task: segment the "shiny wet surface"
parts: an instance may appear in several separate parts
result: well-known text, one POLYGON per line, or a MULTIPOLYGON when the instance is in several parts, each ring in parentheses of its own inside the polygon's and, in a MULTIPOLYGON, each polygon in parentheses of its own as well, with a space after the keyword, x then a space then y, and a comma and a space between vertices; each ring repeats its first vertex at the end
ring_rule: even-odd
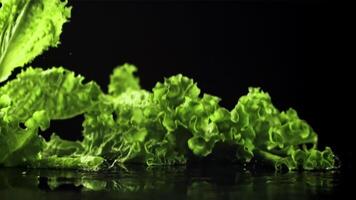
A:
POLYGON ((52 170, 14 169, 0 168, 0 199, 67 199, 71 198, 100 199, 162 199, 166 198, 173 199, 285 199, 333 199, 342 193, 347 194, 347 186, 343 181, 343 175, 340 171, 326 172, 299 172, 277 173, 272 171, 266 172, 254 172, 231 166, 163 167, 156 167, 150 168, 134 166, 129 168, 106 172, 99 172, 95 173, 69 170, 52 170))

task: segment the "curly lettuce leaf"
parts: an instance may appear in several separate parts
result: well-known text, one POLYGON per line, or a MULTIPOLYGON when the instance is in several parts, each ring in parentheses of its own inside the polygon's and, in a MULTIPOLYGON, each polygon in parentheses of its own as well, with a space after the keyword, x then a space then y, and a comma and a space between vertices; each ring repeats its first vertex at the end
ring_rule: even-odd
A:
POLYGON ((165 79, 164 83, 157 83, 152 93, 142 90, 133 91, 133 90, 126 91, 117 97, 111 99, 114 106, 114 112, 111 111, 116 117, 115 123, 117 127, 116 134, 117 138, 122 141, 117 144, 119 147, 111 149, 118 149, 119 156, 114 160, 121 163, 128 162, 144 162, 148 165, 184 164, 188 160, 189 148, 195 154, 201 156, 206 156, 211 152, 216 142, 222 140, 223 137, 217 129, 217 125, 215 121, 218 122, 220 117, 215 113, 220 107, 218 106, 219 98, 209 95, 204 95, 203 98, 199 98, 200 91, 193 80, 182 75, 178 75, 165 79), (214 119, 214 123, 209 122, 214 119), (204 140, 204 143, 199 141, 204 140))
POLYGON ((67 21, 70 16, 71 8, 66 6, 67 2, 63 2, 59 0, 0 0, 1 5, 0 12, 0 82, 5 81, 11 73, 14 68, 23 66, 33 60, 37 56, 41 54, 50 47, 56 47, 59 43, 61 33, 63 24, 67 21))
POLYGON ((259 157, 270 162, 278 169, 282 166, 286 166, 291 170, 302 168, 307 170, 318 169, 328 169, 334 167, 334 156, 330 148, 322 152, 317 150, 317 135, 305 121, 300 119, 294 110, 290 109, 286 112, 281 112, 273 106, 270 96, 256 88, 250 88, 249 93, 240 98, 235 108, 230 112, 219 105, 220 98, 206 94, 200 97, 200 90, 194 81, 182 75, 178 75, 165 79, 164 83, 157 83, 152 93, 144 90, 127 90, 117 96, 106 96, 111 107, 107 106, 105 111, 100 111, 87 117, 85 125, 95 127, 90 131, 86 132, 86 141, 95 146, 97 155, 122 163, 129 162, 144 162, 149 165, 183 164, 188 160, 189 150, 195 155, 205 157, 213 152, 215 146, 218 142, 228 146, 233 146, 237 148, 237 159, 247 163, 254 157, 259 157), (93 139, 94 134, 98 139, 93 139), (311 144, 311 148, 306 147, 311 144))
MULTIPOLYGON (((186 139, 177 138, 170 130, 165 127, 165 122, 162 116, 165 116, 168 111, 162 110, 160 105, 156 103, 157 99, 154 99, 154 94, 144 90, 138 90, 138 86, 134 89, 127 84, 123 93, 110 96, 103 96, 100 104, 96 108, 85 114, 84 129, 84 138, 83 145, 85 149, 85 154, 94 155, 103 157, 111 163, 116 162, 121 163, 132 162, 145 163, 148 165, 157 165, 182 164, 186 162, 186 148, 180 148, 181 145, 176 143, 184 143, 186 139)), ((128 64, 114 70, 114 74, 127 70, 128 64)), ((111 85, 119 85, 122 79, 111 79, 111 85)))
POLYGON ((98 156, 102 156, 110 163, 116 162, 121 163, 131 162, 144 163, 148 165, 185 163, 185 157, 174 149, 175 145, 171 140, 166 130, 159 119, 159 110, 152 102, 150 93, 143 90, 137 91, 130 90, 114 98, 106 97, 106 101, 101 102, 111 102, 111 105, 103 103, 89 112, 85 114, 84 129, 83 135, 84 135, 83 145, 85 149, 85 154, 98 156))
POLYGON ((154 89, 153 87, 153 96, 155 103, 159 105, 162 112, 161 116, 162 124, 167 130, 173 136, 178 140, 187 140, 183 142, 186 143, 185 148, 191 150, 194 155, 201 156, 206 156, 212 153, 214 147, 217 142, 223 142, 227 136, 224 134, 230 134, 230 130, 227 130, 226 124, 227 120, 230 120, 229 111, 219 106, 220 97, 205 94, 200 98, 200 90, 197 85, 193 80, 179 74, 175 76, 165 79, 164 83, 158 83, 154 89))
POLYGON ((185 99, 185 97, 188 97, 193 99, 198 97, 200 93, 200 89, 198 88, 196 83, 191 79, 182 75, 183 74, 179 74, 166 79, 165 79, 164 83, 160 83, 159 81, 153 89, 153 97, 156 102, 163 108, 161 109, 172 109, 179 105, 183 103, 185 99))
POLYGON ((232 116, 231 120, 235 122, 237 130, 241 133, 241 140, 235 142, 242 147, 237 155, 241 160, 249 161, 255 154, 259 154, 266 160, 272 162, 277 169, 285 166, 291 170, 302 168, 307 170, 318 169, 329 169, 335 167, 335 157, 330 148, 327 147, 324 151, 317 150, 317 143, 318 139, 317 135, 309 125, 303 120, 299 118, 295 110, 290 109, 286 112, 279 112, 273 105, 269 95, 258 88, 249 88, 249 93, 240 98, 235 108, 231 112, 232 116), (311 144, 310 148, 306 147, 311 144))

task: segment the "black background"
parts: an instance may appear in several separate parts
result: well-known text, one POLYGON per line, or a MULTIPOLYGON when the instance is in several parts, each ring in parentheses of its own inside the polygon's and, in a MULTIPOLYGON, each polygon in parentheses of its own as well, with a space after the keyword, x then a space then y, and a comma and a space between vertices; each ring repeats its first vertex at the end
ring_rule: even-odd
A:
MULTIPOLYGON (((96 80, 106 92, 110 74, 115 66, 128 62, 136 65, 139 69, 138 73, 143 88, 150 89, 165 77, 180 73, 195 79, 202 91, 222 98, 221 105, 232 109, 240 96, 246 94, 248 86, 259 86, 265 91, 269 92, 276 107, 282 110, 292 107, 296 109, 301 117, 307 121, 319 135, 320 147, 330 146, 342 160, 344 167, 350 169, 353 165, 353 119, 348 114, 352 115, 354 107, 351 85, 353 81, 351 73, 345 70, 352 65, 347 62, 350 55, 348 36, 351 25, 348 17, 347 6, 323 1, 310 1, 306 2, 286 1, 235 1, 221 2, 203 1, 183 2, 171 1, 167 2, 121 1, 69 1, 73 8, 70 23, 65 24, 59 48, 50 50, 39 57, 31 64, 35 66, 63 66, 83 75, 89 80, 96 80)), ((55 131, 64 138, 73 139, 80 138, 82 116, 70 120, 53 122, 50 132, 55 131)))

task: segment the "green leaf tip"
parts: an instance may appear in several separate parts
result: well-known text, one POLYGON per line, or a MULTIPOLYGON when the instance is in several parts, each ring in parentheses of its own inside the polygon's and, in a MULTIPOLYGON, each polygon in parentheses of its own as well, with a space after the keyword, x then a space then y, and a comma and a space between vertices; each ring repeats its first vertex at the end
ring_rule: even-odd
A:
POLYGON ((138 78, 134 76, 134 74, 137 70, 137 68, 133 65, 127 64, 127 63, 123 65, 115 68, 112 75, 110 77, 110 83, 108 89, 109 94, 116 96, 121 94, 127 90, 139 90, 140 88, 139 80, 138 78))
POLYGON ((0 0, 2 6, 0 9, 0 82, 5 81, 10 75, 14 68, 21 67, 30 62, 36 57, 41 54, 50 47, 56 47, 60 42, 60 36, 63 24, 70 18, 71 12, 71 7, 68 7, 66 1, 62 2, 61 0, 0 0))

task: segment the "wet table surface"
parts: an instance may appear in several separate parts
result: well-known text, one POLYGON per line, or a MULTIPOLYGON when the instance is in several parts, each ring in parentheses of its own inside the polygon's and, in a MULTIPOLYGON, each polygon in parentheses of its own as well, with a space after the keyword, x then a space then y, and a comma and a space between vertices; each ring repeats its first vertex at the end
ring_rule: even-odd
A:
POLYGON ((136 166, 128 168, 122 168, 114 171, 98 172, 87 172, 71 170, 19 169, 0 168, 0 199, 76 199, 80 198, 89 199, 203 199, 281 199, 286 200, 291 199, 333 199, 346 190, 341 171, 325 172, 299 172, 277 173, 272 171, 264 172, 254 172, 236 167, 227 166, 166 167, 151 167, 151 168, 136 166))

